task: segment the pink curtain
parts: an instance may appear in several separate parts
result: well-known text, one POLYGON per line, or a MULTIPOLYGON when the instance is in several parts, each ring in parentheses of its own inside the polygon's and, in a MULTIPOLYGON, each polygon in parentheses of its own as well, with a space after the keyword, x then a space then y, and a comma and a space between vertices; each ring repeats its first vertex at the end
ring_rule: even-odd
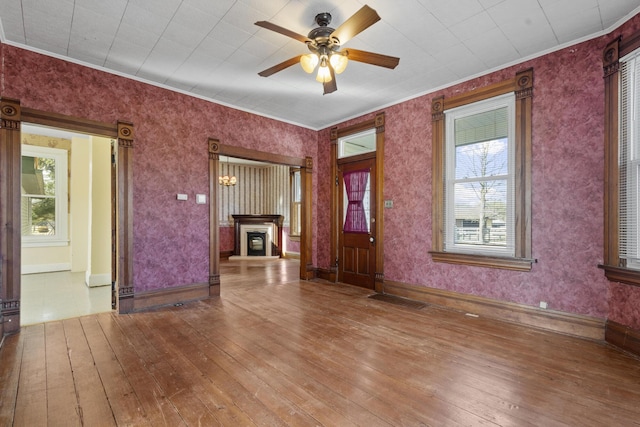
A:
POLYGON ((348 202, 344 227, 344 232, 368 232, 368 221, 363 202, 366 192, 366 188, 369 177, 369 170, 361 170, 344 173, 343 177, 347 196, 348 202))

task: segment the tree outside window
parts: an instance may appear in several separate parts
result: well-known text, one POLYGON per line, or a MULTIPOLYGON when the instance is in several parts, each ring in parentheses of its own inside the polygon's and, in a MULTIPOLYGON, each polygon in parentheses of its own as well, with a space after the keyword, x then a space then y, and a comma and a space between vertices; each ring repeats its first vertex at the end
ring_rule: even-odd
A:
POLYGON ((512 112, 513 95, 509 95, 477 103, 446 113, 451 132, 447 139, 447 156, 445 202, 446 208, 445 251, 480 253, 485 252, 513 256, 513 174, 510 157, 513 153, 509 143, 511 128, 509 116, 512 112))

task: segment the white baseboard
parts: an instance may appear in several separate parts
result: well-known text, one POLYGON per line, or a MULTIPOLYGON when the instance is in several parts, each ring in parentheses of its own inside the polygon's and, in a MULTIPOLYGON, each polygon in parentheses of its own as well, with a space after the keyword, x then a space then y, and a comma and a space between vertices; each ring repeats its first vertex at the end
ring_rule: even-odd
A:
POLYGON ((25 265, 21 265, 21 274, 32 274, 49 272, 66 271, 71 271, 71 263, 58 263, 56 264, 43 264, 25 265))
POLYGON ((88 287, 95 287, 111 285, 111 273, 99 274, 90 274, 88 271, 85 276, 85 282, 88 287))

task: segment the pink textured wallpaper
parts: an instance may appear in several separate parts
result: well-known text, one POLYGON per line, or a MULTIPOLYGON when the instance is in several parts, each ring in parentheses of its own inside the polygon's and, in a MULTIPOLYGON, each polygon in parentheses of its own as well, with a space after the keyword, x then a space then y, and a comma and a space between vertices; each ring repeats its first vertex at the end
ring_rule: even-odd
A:
MULTIPOLYGON (((393 208, 385 210, 385 244, 384 269, 385 279, 535 306, 541 301, 549 302, 549 309, 604 318, 609 318, 640 329, 640 288, 609 283, 597 266, 603 258, 603 194, 604 172, 603 122, 604 106, 602 49, 617 33, 583 43, 386 109, 384 199, 393 200, 393 208), (431 248, 431 100, 440 95, 450 96, 511 78, 520 70, 534 69, 532 181, 532 254, 538 261, 528 273, 495 269, 434 263, 428 253, 431 248)), ((328 215, 321 214, 319 222, 327 230, 320 232, 318 260, 324 268, 329 266, 328 240, 328 215)), ((319 156, 326 155, 329 142, 328 129, 320 133, 319 156)), ((330 188, 320 185, 318 199, 321 204, 328 204, 330 188)), ((639 25, 640 18, 636 17, 619 30, 629 33, 639 25)), ((372 118, 368 115, 339 125, 343 127, 372 118)), ((319 176, 328 172, 329 164, 322 163, 325 168, 319 176)))
POLYGON ((228 226, 230 227, 219 227, 219 241, 220 251, 234 251, 234 227, 228 226))
MULTIPOLYGON (((602 48, 616 36, 627 36, 640 29, 640 17, 636 16, 615 32, 449 88, 386 108, 384 199, 394 200, 394 208, 385 210, 385 279, 535 306, 542 300, 549 302, 549 309, 606 318, 640 330, 640 288, 608 282, 597 266, 603 259, 603 113, 602 48), (532 250, 538 262, 526 273, 434 263, 428 253, 431 248, 431 99, 442 94, 449 96, 504 80, 529 67, 534 69, 532 190, 532 250)), ((136 292, 208 281, 208 208, 194 203, 195 193, 208 193, 207 137, 219 138, 222 143, 300 157, 313 156, 313 265, 323 268, 331 267, 329 194, 331 186, 329 129, 316 132, 254 115, 3 44, 2 96, 20 99, 22 106, 113 123, 119 119, 135 123, 134 204, 134 283, 136 292), (189 202, 177 202, 175 194, 188 193, 189 202)), ((232 236, 221 230, 221 249, 232 249, 232 236)), ((339 125, 343 127, 373 117, 372 113, 339 125)))
POLYGON ((118 120, 133 122, 135 129, 134 158, 134 287, 136 292, 182 285, 207 282, 209 272, 208 205, 195 205, 195 193, 209 194, 207 138, 214 137, 226 144, 297 157, 316 156, 317 132, 219 105, 135 81, 20 49, 3 45, 2 96, 19 99, 22 106, 95 120, 114 123, 118 120), (176 200, 176 193, 188 193, 189 201, 176 200))

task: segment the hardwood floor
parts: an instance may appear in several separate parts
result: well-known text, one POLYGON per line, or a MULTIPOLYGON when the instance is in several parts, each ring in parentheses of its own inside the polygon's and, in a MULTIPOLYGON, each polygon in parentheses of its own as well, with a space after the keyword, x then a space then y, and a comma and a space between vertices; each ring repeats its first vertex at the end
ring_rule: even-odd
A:
POLYGON ((144 425, 235 426, 255 425, 346 426, 487 425, 514 426, 640 426, 640 361, 605 344, 526 328, 429 306, 417 309, 367 298, 371 291, 345 285, 297 280, 299 269, 296 260, 222 262, 221 297, 129 315, 106 313, 24 327, 19 334, 6 339, 0 353, 0 426, 144 425))

